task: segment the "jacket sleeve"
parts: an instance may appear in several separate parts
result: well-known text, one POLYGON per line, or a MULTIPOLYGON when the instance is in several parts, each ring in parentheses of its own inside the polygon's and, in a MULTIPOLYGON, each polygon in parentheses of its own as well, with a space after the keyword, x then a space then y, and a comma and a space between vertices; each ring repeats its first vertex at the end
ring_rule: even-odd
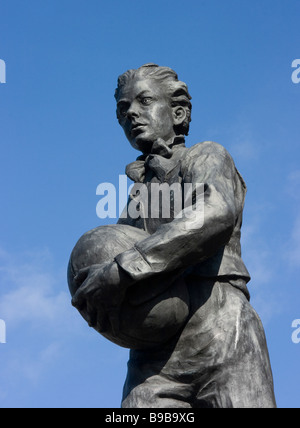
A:
POLYGON ((242 208, 242 203, 236 202, 235 193, 237 174, 233 160, 226 150, 219 144, 208 142, 198 144, 189 150, 183 166, 184 175, 183 179, 184 183, 190 183, 200 186, 204 190, 192 203, 194 215, 185 215, 186 208, 171 222, 160 226, 154 234, 139 242, 131 249, 118 255, 115 260, 136 282, 158 274, 179 271, 183 271, 192 266, 199 263, 212 256, 229 241, 234 228, 238 214, 242 208), (204 202, 199 204, 199 199, 204 202))

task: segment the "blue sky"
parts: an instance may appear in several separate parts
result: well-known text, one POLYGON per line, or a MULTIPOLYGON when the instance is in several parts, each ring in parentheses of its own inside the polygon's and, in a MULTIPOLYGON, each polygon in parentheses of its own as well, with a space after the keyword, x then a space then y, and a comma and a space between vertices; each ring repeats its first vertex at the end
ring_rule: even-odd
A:
POLYGON ((118 183, 119 174, 124 174, 125 165, 135 159, 138 153, 131 148, 116 120, 114 94, 118 74, 151 61, 171 67, 188 86, 193 99, 192 124, 187 146, 206 140, 213 140, 225 146, 232 155, 248 186, 243 229, 243 257, 252 276, 249 286, 253 305, 264 323, 274 377, 278 407, 300 407, 299 374, 300 345, 292 342, 292 322, 300 317, 300 195, 299 135, 300 85, 292 82, 292 61, 300 57, 299 0, 269 0, 158 0, 103 1, 99 0, 2 0, 0 7, 0 58, 6 62, 6 84, 0 84, 1 197, 0 260, 0 319, 5 320, 7 343, 0 343, 0 407, 119 407, 129 351, 112 344, 88 327, 71 305, 66 280, 66 268, 70 252, 79 237, 88 230, 115 220, 101 220, 96 216, 97 184, 104 182, 118 183))

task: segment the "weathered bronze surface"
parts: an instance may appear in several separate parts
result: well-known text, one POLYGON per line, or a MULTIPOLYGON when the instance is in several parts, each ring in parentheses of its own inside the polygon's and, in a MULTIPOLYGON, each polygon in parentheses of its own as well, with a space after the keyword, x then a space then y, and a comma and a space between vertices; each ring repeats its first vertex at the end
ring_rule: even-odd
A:
POLYGON ((131 349, 122 407, 200 408, 205 407, 276 407, 274 395, 272 374, 264 331, 260 319, 250 304, 247 285, 250 276, 241 258, 240 237, 246 186, 227 150, 217 143, 206 141, 186 149, 185 142, 191 119, 191 99, 186 84, 180 82, 173 70, 153 64, 147 64, 136 70, 130 70, 119 77, 116 94, 118 120, 131 145, 142 153, 135 162, 127 166, 126 174, 136 183, 125 212, 116 225, 99 227, 88 232, 78 241, 71 255, 68 272, 68 278, 73 304, 92 327, 113 342, 131 349), (180 210, 174 196, 181 194, 180 210), (192 185, 190 194, 184 190, 192 185))

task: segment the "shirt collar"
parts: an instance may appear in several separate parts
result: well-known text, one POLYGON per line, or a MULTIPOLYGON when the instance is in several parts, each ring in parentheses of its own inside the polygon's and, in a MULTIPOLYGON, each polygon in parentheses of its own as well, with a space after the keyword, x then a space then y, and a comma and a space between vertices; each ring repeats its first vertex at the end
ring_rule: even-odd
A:
POLYGON ((126 174, 132 181, 141 183, 145 181, 145 176, 146 166, 151 168, 151 164, 158 163, 154 161, 157 160, 161 162, 167 170, 165 171, 167 172, 174 168, 175 164, 177 164, 179 160, 176 155, 177 149, 185 147, 185 139, 183 135, 178 135, 171 140, 167 142, 161 139, 159 139, 153 144, 152 148, 151 153, 146 155, 144 154, 138 157, 136 161, 126 166, 126 174), (169 162, 165 161, 169 160, 169 162))

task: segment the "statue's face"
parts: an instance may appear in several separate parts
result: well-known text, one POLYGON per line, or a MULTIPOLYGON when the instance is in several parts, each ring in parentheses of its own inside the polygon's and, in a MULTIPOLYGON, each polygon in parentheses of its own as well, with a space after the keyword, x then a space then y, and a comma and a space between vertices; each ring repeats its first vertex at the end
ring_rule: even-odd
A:
POLYGON ((153 142, 160 138, 167 141, 176 135, 174 129, 173 111, 171 106, 169 97, 163 84, 150 78, 136 78, 129 81, 121 90, 117 102, 117 110, 119 122, 123 129, 127 138, 133 147, 145 153, 150 153, 153 142))

